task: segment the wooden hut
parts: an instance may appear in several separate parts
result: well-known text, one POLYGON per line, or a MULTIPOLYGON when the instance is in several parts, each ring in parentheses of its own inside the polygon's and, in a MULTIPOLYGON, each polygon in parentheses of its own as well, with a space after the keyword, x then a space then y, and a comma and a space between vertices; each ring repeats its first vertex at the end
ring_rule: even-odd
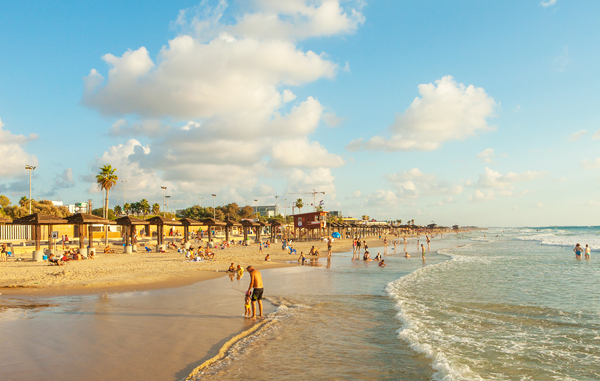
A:
POLYGON ((192 226, 203 226, 204 224, 203 222, 188 218, 183 218, 179 220, 183 225, 184 227, 184 242, 187 242, 189 234, 189 227, 192 226))
POLYGON ((207 218, 200 221, 205 225, 208 226, 208 239, 209 243, 212 239, 211 234, 212 227, 216 229, 217 226, 223 227, 227 227, 227 223, 222 221, 211 218, 207 218))
POLYGON ((43 260, 43 252, 41 249, 41 239, 42 241, 41 225, 48 225, 48 248, 51 252, 53 241, 51 234, 53 225, 67 224, 67 220, 56 216, 37 213, 35 213, 30 215, 19 218, 12 221, 13 225, 32 225, 32 235, 35 242, 35 248, 32 259, 35 261, 39 261, 43 260))
MULTIPOLYGON (((148 220, 149 224, 147 233, 150 238, 152 237, 150 225, 156 225, 157 235, 157 242, 156 251, 159 252, 164 244, 164 226, 180 226, 184 224, 180 221, 170 219, 160 216, 156 216, 148 220)), ((186 243, 188 234, 186 231, 184 239, 186 243)))
POLYGON ((258 242, 259 233, 259 229, 261 225, 253 221, 249 220, 242 220, 241 223, 243 227, 244 237, 244 242, 246 242, 248 237, 248 229, 250 229, 254 227, 257 228, 257 240, 258 242))
POLYGON ((125 244, 124 253, 130 253, 134 250, 131 245, 131 240, 135 232, 135 227, 141 225, 148 225, 151 223, 147 220, 140 219, 130 216, 125 216, 119 218, 115 221, 117 225, 119 225, 123 227, 124 234, 125 238, 125 244))
POLYGON ((241 223, 234 220, 226 219, 224 222, 226 223, 225 232, 226 241, 229 242, 229 238, 230 230, 231 230, 233 226, 240 227, 243 225, 241 223))
POLYGON ((97 224, 103 224, 105 225, 110 224, 110 221, 101 217, 95 215, 83 213, 78 213, 70 216, 66 218, 69 224, 78 226, 79 238, 79 249, 81 254, 86 258, 88 254, 88 250, 84 244, 85 237, 87 233, 90 251, 93 247, 93 242, 92 225, 97 224))

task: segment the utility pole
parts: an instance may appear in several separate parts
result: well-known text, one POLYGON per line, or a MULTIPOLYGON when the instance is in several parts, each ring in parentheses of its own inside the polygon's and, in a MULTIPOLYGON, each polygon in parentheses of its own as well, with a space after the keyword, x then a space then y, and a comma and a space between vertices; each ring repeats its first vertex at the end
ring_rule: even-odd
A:
POLYGON ((168 207, 169 198, 172 196, 165 196, 166 200, 167 213, 169 213, 169 205, 168 207))
POLYGON ((167 188, 166 186, 161 186, 161 188, 163 191, 163 217, 166 217, 165 210, 165 201, 166 195, 165 197, 165 192, 167 188))
POLYGON ((32 171, 36 169, 36 166, 26 165, 24 169, 29 170, 29 214, 32 214, 32 184, 31 186, 32 180, 32 171))
POLYGON ((213 219, 216 219, 215 201, 216 194, 211 194, 211 195, 213 198, 213 219))
POLYGON ((275 196, 276 202, 275 216, 278 216, 279 215, 278 210, 278 197, 280 196, 275 196))
POLYGON ((201 205, 201 200, 205 198, 200 197, 199 200, 199 207, 203 207, 201 205))
POLYGON ((124 183, 124 199, 123 206, 125 205, 126 201, 126 183, 130 182, 128 181, 123 181, 123 180, 120 182, 124 183))

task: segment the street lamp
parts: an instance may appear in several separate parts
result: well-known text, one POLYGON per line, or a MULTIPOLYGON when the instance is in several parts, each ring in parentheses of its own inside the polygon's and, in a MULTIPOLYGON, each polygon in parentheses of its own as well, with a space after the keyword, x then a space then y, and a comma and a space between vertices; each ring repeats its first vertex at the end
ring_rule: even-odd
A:
POLYGON ((165 192, 167 188, 166 186, 161 186, 161 188, 163 191, 163 217, 166 217, 165 212, 165 192))
POLYGON ((255 199, 254 202, 255 200, 255 213, 257 217, 257 220, 259 216, 258 216, 257 201, 259 200, 255 199))
POLYGON ((32 201, 31 196, 32 198, 31 191, 31 185, 32 171, 36 169, 36 166, 27 165, 26 164, 25 169, 30 171, 29 176, 29 214, 32 214, 32 201))
POLYGON ((278 213, 278 197, 280 196, 275 196, 276 202, 275 216, 276 216, 280 215, 278 213))
POLYGON ((213 198, 213 219, 216 219, 215 201, 216 194, 211 194, 211 195, 213 198))
POLYGON ((125 206, 126 200, 126 183, 130 182, 128 181, 123 181, 123 180, 120 182, 124 183, 124 199, 123 206, 125 206))
POLYGON ((201 200, 205 198, 201 197, 199 199, 199 207, 201 207, 201 200))
POLYGON ((169 205, 168 207, 169 198, 172 196, 165 196, 166 200, 167 214, 169 211, 169 205))
POLYGON ((284 223, 288 224, 287 223, 286 208, 287 208, 286 205, 287 199, 284 199, 284 223))

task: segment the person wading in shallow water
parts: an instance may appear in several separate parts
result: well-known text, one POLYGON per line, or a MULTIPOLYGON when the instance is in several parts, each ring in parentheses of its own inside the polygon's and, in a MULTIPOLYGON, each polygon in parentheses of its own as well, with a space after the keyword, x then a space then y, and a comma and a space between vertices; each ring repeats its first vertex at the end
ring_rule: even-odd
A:
POLYGON ((247 269, 249 273, 251 278, 247 294, 249 296, 252 290, 251 296, 252 310, 252 314, 251 318, 256 317, 256 302, 258 302, 259 312, 258 317, 262 317, 263 308, 262 301, 263 291, 263 287, 262 276, 260 272, 252 267, 253 266, 248 266, 247 269))

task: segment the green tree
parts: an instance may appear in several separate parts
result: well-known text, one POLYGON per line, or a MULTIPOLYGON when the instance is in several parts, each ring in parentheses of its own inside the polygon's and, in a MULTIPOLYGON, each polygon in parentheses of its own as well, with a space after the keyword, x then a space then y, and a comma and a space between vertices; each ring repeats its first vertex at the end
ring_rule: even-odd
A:
POLYGON ((243 218, 250 218, 254 214, 254 210, 251 206, 247 205, 243 207, 240 212, 240 217, 243 218))
POLYGON ((140 209, 145 219, 146 213, 147 215, 150 211, 150 206, 149 202, 145 199, 142 199, 140 202, 140 209))
POLYGON ((120 205, 116 205, 113 210, 114 210, 114 212, 117 216, 122 214, 122 207, 120 205))
POLYGON ((123 210, 128 216, 131 211, 131 207, 130 203, 125 203, 123 206, 123 210))
MULTIPOLYGON (((97 208, 92 211, 92 214, 103 218, 104 210, 103 208, 97 208)), ((109 209, 108 212, 108 219, 111 220, 115 220, 117 217, 113 211, 114 210, 109 209)))
POLYGON ((141 211, 141 209, 140 202, 135 202, 130 205, 132 214, 139 215, 139 214, 141 211))
POLYGON ((11 203, 9 198, 4 195, 0 195, 0 207, 4 208, 8 207, 11 203))
POLYGON ((363 215, 362 218, 362 220, 369 220, 369 216, 367 215, 363 215))
POLYGON ((108 210, 109 200, 108 202, 109 191, 113 188, 117 181, 118 177, 115 173, 117 168, 114 168, 109 164, 100 167, 100 173, 96 177, 97 184, 99 189, 105 191, 104 218, 108 218, 108 210))
POLYGON ((160 205, 158 203, 154 203, 152 206, 152 213, 156 215, 159 215, 160 213, 160 205))
POLYGON ((300 198, 298 198, 294 204, 296 208, 297 207, 298 208, 300 213, 302 213, 302 211, 301 210, 304 205, 303 200, 300 198))
POLYGON ((316 211, 320 212, 324 210, 323 207, 324 206, 319 205, 316 207, 316 211))
POLYGON ((25 196, 23 196, 19 201, 19 205, 23 207, 27 206, 29 201, 29 199, 25 196))

